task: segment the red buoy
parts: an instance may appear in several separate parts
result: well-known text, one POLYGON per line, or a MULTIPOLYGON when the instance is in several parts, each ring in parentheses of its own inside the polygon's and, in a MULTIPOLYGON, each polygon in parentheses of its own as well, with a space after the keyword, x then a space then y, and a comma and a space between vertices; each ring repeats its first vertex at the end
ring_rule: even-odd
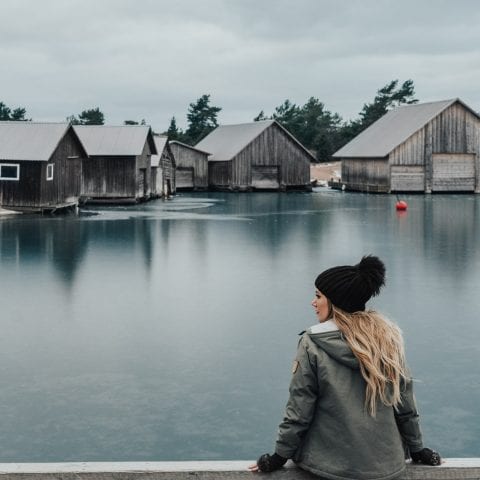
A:
POLYGON ((403 211, 407 210, 408 205, 407 202, 403 201, 404 200, 400 200, 396 202, 396 210, 399 211, 403 211))

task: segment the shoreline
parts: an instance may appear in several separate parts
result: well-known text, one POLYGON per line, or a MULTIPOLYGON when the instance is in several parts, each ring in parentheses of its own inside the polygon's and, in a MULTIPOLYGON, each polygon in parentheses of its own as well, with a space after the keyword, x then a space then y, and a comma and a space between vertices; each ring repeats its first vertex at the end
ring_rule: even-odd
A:
POLYGON ((311 180, 324 181, 329 181, 333 178, 340 181, 341 169, 341 161, 335 161, 337 162, 321 163, 317 164, 313 163, 310 166, 310 176, 311 180))

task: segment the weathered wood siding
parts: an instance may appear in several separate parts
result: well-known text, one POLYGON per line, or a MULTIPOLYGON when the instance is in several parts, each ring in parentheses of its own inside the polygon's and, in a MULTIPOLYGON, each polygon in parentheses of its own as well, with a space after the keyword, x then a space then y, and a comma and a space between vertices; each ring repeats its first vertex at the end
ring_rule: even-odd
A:
POLYGON ((99 157, 90 157, 83 162, 83 178, 82 195, 95 199, 131 198, 135 199, 136 195, 136 157, 99 157))
POLYGON ((208 166, 209 173, 208 175, 209 181, 209 185, 213 188, 217 187, 220 188, 232 188, 232 161, 209 161, 208 166))
POLYGON ((175 158, 177 173, 183 170, 186 176, 184 180, 179 178, 178 177, 177 188, 182 189, 182 188, 203 189, 208 188, 208 154, 203 153, 175 143, 171 143, 170 146, 175 158), (190 174, 189 172, 193 172, 191 183, 187 178, 190 174))
POLYGON ((309 185, 310 179, 310 158, 304 150, 279 127, 274 124, 264 131, 232 159, 232 184, 234 188, 247 189, 252 187, 252 167, 278 167, 278 181, 280 188, 291 187, 305 187, 309 185))
POLYGON ((176 193, 176 159, 172 151, 168 142, 167 142, 162 152, 157 153, 161 154, 160 161, 160 167, 162 171, 163 179, 163 195, 168 196, 176 193))
POLYGON ((18 181, 0 180, 0 204, 7 207, 18 207, 24 209, 37 209, 69 203, 77 203, 81 191, 82 163, 84 152, 73 130, 70 128, 60 142, 48 162, 42 161, 14 161, 2 160, 2 163, 12 163, 20 166, 18 181), (53 164, 53 180, 47 180, 47 168, 49 164, 53 164))
POLYGON ((178 167, 177 165, 176 172, 176 181, 177 189, 182 190, 194 190, 194 167, 178 167))
POLYGON ((113 201, 117 200, 122 201, 126 200, 133 201, 149 199, 151 191, 151 148, 149 142, 146 142, 141 155, 135 156, 93 156, 83 161, 82 189, 82 195, 92 201, 113 201))
POLYGON ((19 165, 19 181, 0 180, 0 205, 7 207, 28 207, 39 208, 41 204, 42 174, 42 162, 38 161, 16 161, 2 160, 2 163, 9 163, 19 165))
POLYGON ((272 166, 259 165, 255 165, 251 167, 252 169, 252 179, 251 184, 253 188, 260 189, 267 189, 278 190, 280 187, 280 177, 279 166, 276 165, 272 166))
POLYGON ((80 143, 72 128, 70 128, 67 133, 59 144, 48 162, 42 162, 41 183, 42 187, 41 192, 42 203, 49 205, 54 205, 65 203, 77 202, 81 193, 82 165, 85 155, 80 143), (46 180, 47 176, 47 168, 49 164, 53 164, 53 180, 46 180))
MULTIPOLYGON (((474 188, 478 193, 480 186, 480 170, 479 166, 480 156, 480 120, 472 113, 458 102, 451 106, 430 122, 427 131, 430 137, 426 142, 431 144, 431 149, 426 147, 425 161, 426 167, 427 187, 427 191, 432 190, 434 173, 433 160, 435 154, 444 154, 448 153, 465 154, 474 154, 474 170, 475 184, 474 188)), ((455 190, 462 190, 461 182, 457 182, 455 190)), ((467 181, 464 186, 466 191, 470 190, 469 181, 467 181)), ((458 172, 460 179, 464 173, 458 172)))
POLYGON ((425 188, 425 171, 423 166, 391 166, 391 176, 390 187, 391 191, 404 192, 408 191, 419 192, 423 192, 425 188))
MULTIPOLYGON (((392 151, 389 157, 392 168, 400 166, 421 166, 424 171, 424 190, 428 192, 433 191, 470 191, 474 189, 478 191, 480 180, 479 156, 480 152, 480 120, 460 103, 456 102, 434 118, 429 123, 392 151), (464 163, 453 160, 459 157, 452 157, 452 166, 444 169, 445 174, 451 177, 452 181, 448 182, 446 176, 442 186, 437 181, 434 187, 434 171, 433 158, 439 154, 472 154, 474 173, 473 188, 471 177, 464 172, 464 163)), ((412 181, 411 188, 404 188, 404 190, 417 190, 418 177, 412 181)), ((395 180, 393 180, 393 187, 395 187, 395 180)))
POLYGON ((475 187, 475 154, 449 153, 451 154, 432 154, 432 191, 436 192, 457 191, 474 191, 475 187))
POLYGON ((151 150, 149 142, 147 141, 144 146, 142 154, 136 157, 135 166, 136 171, 135 180, 135 188, 136 192, 135 197, 138 200, 143 200, 149 198, 151 194, 151 150))
POLYGON ((388 157, 389 168, 387 170, 381 159, 342 158, 342 181, 349 189, 367 191, 473 191, 480 192, 480 119, 457 101, 434 118, 426 125, 393 150, 388 157), (469 160, 458 156, 468 154, 469 160), (434 167, 434 158, 438 161, 434 167), (450 165, 444 163, 449 159, 450 165))
POLYGON ((388 192, 390 189, 390 171, 388 157, 382 159, 374 158, 342 158, 342 181, 349 190, 372 192, 388 192))

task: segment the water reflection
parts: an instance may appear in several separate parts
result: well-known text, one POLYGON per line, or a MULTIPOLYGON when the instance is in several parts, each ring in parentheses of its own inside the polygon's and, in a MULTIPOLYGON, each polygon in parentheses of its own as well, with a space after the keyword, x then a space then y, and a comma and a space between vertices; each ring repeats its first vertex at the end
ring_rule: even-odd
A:
POLYGON ((0 289, 3 301, 0 369, 2 425, 0 432, 0 461, 139 460, 175 460, 252 458, 271 446, 285 401, 297 333, 315 322, 310 305, 314 279, 322 268, 358 260, 364 253, 376 253, 387 261, 388 276, 386 292, 372 304, 393 317, 405 332, 410 363, 419 381, 417 389, 426 435, 445 456, 479 456, 480 428, 474 420, 480 393, 475 365, 480 361, 477 289, 480 282, 478 196, 406 196, 410 209, 402 216, 394 211, 395 198, 387 195, 348 194, 324 190, 315 194, 198 194, 131 207, 91 209, 82 217, 20 217, 0 219, 0 289))
POLYGON ((59 284, 68 289, 72 286, 78 269, 84 257, 88 242, 88 233, 86 229, 86 224, 75 218, 69 218, 47 219, 35 217, 34 218, 8 219, 0 222, 0 261, 4 268, 10 268, 14 266, 17 271, 33 269, 48 269, 53 268, 57 275, 59 284))
POLYGON ((430 198, 425 203, 423 223, 425 244, 424 245, 424 254, 428 258, 439 263, 442 269, 446 267, 452 268, 461 277, 466 277, 475 266, 475 257, 477 256, 479 239, 479 217, 478 202, 474 196, 443 196, 438 198, 430 198))

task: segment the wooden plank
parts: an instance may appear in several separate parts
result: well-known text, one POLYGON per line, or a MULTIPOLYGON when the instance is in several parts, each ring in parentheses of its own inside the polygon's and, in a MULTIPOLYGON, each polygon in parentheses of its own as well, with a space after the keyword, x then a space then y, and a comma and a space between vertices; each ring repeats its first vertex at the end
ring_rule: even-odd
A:
POLYGON ((445 153, 441 154, 433 154, 432 161, 433 172, 432 179, 432 191, 473 191, 475 188, 475 154, 445 153))
POLYGON ((260 189, 278 189, 280 185, 279 184, 279 170, 278 166, 252 166, 252 187, 260 189))
MULTIPOLYGON (((255 461, 243 461, 151 462, 89 462, 67 463, 16 463, 0 464, 0 473, 2 480, 18 480, 35 478, 35 480, 72 480, 80 478, 95 480, 131 480, 135 479, 184 480, 195 478, 208 479, 233 479, 237 480, 263 478, 265 474, 254 474, 248 471, 247 467, 255 461)), ((402 480, 459 480, 463 479, 472 480, 480 478, 480 459, 476 458, 459 459, 455 458, 447 458, 441 466, 435 467, 407 464, 406 471, 397 479, 402 480)), ((269 480, 314 480, 319 478, 297 468, 292 462, 288 462, 286 467, 267 475, 269 480)))
POLYGON ((194 171, 193 167, 177 167, 176 172, 176 185, 178 189, 187 188, 194 188, 194 171))
POLYGON ((177 170, 183 168, 192 168, 194 173, 194 188, 206 188, 208 185, 208 155, 204 153, 193 150, 192 149, 175 143, 171 143, 170 146, 175 158, 177 170))
POLYGON ((425 189, 425 175, 423 166, 391 166, 391 191, 404 192, 410 191, 423 192, 425 189))
POLYGON ((231 186, 232 181, 232 177, 231 173, 232 169, 232 162, 228 161, 227 162, 219 161, 212 161, 208 163, 208 170, 209 186, 223 188, 231 186))

